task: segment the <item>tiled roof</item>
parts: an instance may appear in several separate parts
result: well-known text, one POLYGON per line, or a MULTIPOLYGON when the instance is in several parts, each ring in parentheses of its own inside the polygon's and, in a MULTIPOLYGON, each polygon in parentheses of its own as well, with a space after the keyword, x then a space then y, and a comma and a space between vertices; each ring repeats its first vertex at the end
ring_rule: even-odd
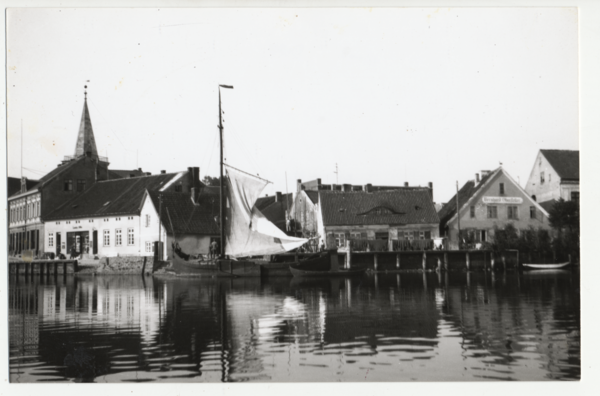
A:
POLYGON ((579 180, 579 151, 567 150, 540 150, 549 163, 562 179, 571 180, 579 180))
POLYGON ((280 201, 276 202, 275 196, 262 197, 258 199, 255 205, 263 214, 266 218, 282 230, 285 230, 286 224, 285 212, 288 208, 288 204, 293 205, 293 193, 288 194, 282 194, 280 201))
POLYGON ((145 172, 138 169, 130 170, 119 170, 109 169, 109 179, 126 178, 130 177, 130 175, 134 175, 134 177, 144 176, 145 172))
MULTIPOLYGON (((7 177, 7 197, 9 197, 18 193, 20 193, 21 187, 21 178, 9 177, 7 177)), ((37 180, 33 180, 27 179, 26 183, 27 189, 28 190, 29 190, 33 187, 39 183, 39 181, 37 180)))
POLYGON ((219 187, 204 187, 198 195, 197 206, 192 202, 190 193, 167 192, 149 191, 148 193, 157 212, 159 212, 159 194, 162 198, 161 221, 169 234, 173 234, 174 230, 175 235, 188 234, 219 235, 220 231, 217 220, 220 212, 219 199, 219 187))
POLYGON ((378 191, 369 193, 360 191, 352 192, 320 192, 321 209, 325 226, 336 225, 377 225, 400 224, 437 224, 439 219, 432 201, 429 189, 425 188, 419 189, 411 188, 386 191, 378 191))
POLYGON ((163 186, 170 180, 178 174, 172 173, 170 174, 162 174, 150 176, 112 180, 100 181, 94 184, 87 190, 73 199, 67 202, 48 215, 44 217, 45 221, 52 220, 115 215, 139 214, 141 208, 142 200, 146 190, 151 191, 160 189, 163 186))
MULTIPOLYGON (((500 168, 498 168, 482 177, 479 183, 476 185, 474 180, 467 181, 459 191, 459 207, 463 207, 468 201, 500 168)), ((440 225, 443 226, 456 214, 456 193, 443 207, 438 213, 440 220, 440 225)))

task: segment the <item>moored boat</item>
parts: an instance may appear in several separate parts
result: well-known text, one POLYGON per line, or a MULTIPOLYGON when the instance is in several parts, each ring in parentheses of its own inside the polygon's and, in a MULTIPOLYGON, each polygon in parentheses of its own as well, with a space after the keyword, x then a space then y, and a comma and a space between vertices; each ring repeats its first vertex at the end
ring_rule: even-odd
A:
POLYGON ((524 268, 530 269, 543 270, 558 269, 563 268, 569 265, 571 263, 569 262, 563 262, 565 263, 549 264, 538 264, 524 263, 522 264, 524 268))

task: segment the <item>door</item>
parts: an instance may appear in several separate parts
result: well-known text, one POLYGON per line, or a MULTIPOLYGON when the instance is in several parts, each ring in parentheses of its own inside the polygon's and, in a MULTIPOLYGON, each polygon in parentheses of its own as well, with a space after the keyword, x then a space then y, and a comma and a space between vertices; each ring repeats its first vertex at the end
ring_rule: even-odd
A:
POLYGON ((56 250, 57 256, 61 251, 61 233, 57 232, 56 235, 56 250))
POLYGON ((94 230, 93 233, 93 242, 92 240, 93 248, 93 253, 95 256, 98 252, 98 234, 97 230, 94 230))

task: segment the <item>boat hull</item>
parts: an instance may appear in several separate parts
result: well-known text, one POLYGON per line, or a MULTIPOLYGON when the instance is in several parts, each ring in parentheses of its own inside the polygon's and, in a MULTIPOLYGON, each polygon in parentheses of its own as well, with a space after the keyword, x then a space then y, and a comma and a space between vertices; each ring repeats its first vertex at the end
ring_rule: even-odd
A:
POLYGON ((522 264, 524 268, 528 269, 543 270, 551 270, 564 268, 570 264, 569 262, 564 262, 566 263, 548 264, 532 264, 524 263, 522 264))
POLYGON ((176 256, 170 261, 170 265, 166 268, 167 272, 173 272, 179 275, 188 275, 237 278, 238 277, 260 277, 262 274, 262 266, 255 262, 247 260, 236 260, 218 259, 208 263, 191 260, 185 260, 176 256))

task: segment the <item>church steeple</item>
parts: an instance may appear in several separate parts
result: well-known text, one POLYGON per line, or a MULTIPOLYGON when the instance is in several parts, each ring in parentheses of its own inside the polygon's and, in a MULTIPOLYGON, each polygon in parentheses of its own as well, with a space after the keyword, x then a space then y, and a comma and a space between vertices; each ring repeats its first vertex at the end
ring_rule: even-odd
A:
MULTIPOLYGON (((93 132, 91 121, 87 104, 87 91, 84 91, 85 98, 84 101, 84 105, 75 151, 74 155, 76 158, 90 153, 92 158, 98 158, 98 153, 93 132)), ((87 89, 87 84, 84 88, 87 89)))

